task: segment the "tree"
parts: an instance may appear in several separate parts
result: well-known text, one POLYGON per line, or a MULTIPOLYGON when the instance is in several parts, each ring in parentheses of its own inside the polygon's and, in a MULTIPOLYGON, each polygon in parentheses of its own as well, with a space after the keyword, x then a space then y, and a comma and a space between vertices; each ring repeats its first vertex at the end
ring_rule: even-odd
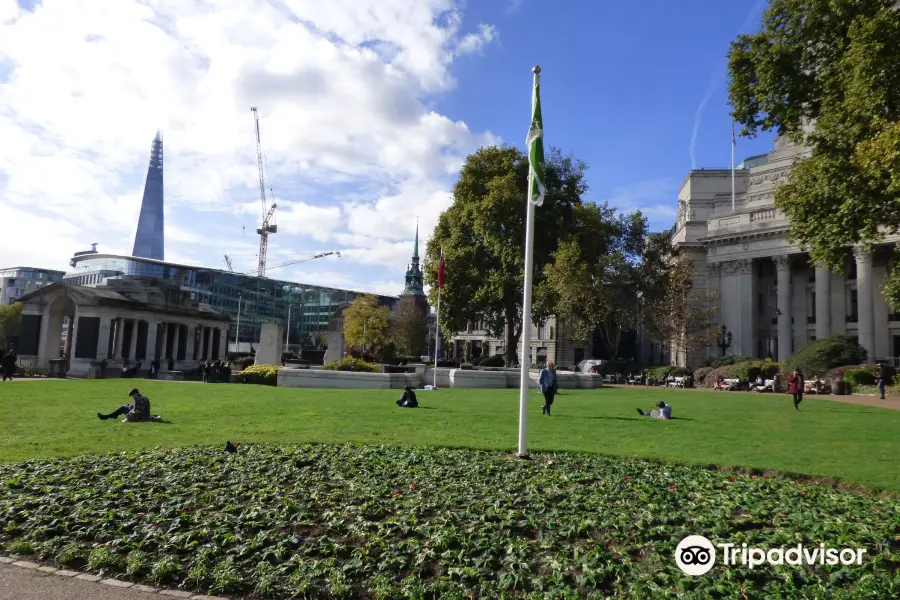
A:
POLYGON ((420 356, 427 353, 425 345, 428 335, 427 314, 412 303, 401 302, 400 307, 394 316, 390 330, 390 338, 400 353, 410 356, 420 356))
MULTIPOLYGON (((743 125, 742 135, 753 136, 760 130, 778 132, 811 149, 811 156, 795 166, 786 183, 775 190, 775 203, 791 221, 791 240, 808 249, 813 259, 841 273, 849 246, 859 244, 867 248, 900 228, 900 12, 894 9, 895 0, 772 0, 758 33, 741 35, 732 43, 729 55, 730 84, 729 95, 735 121, 743 125)), ((900 284, 896 284, 885 293, 895 310, 900 310, 900 284)))
POLYGON ((356 298, 352 304, 344 310, 344 332, 346 343, 351 346, 356 346, 364 348, 369 348, 383 344, 385 340, 385 334, 390 324, 391 318, 391 312, 389 308, 384 306, 379 306, 377 297, 373 295, 363 295, 356 298))
POLYGON ((579 338, 587 339, 596 328, 611 358, 618 359, 623 334, 635 326, 639 317, 641 290, 644 272, 641 261, 647 235, 647 222, 640 212, 617 216, 614 209, 605 204, 601 206, 591 204, 576 207, 574 225, 567 240, 561 242, 553 257, 553 262, 545 266, 541 294, 552 301, 556 313, 574 316, 574 331, 579 338))
MULTIPOLYGON (((468 321, 482 321, 492 335, 506 339, 506 364, 518 364, 517 347, 521 332, 524 268, 524 246, 528 165, 526 156, 514 147, 486 147, 468 156, 453 190, 453 203, 441 216, 426 251, 425 280, 431 289, 430 298, 432 305, 437 304, 437 271, 442 246, 444 252, 446 275, 445 285, 441 293, 440 327, 449 332, 464 330, 468 321)), ((549 155, 545 171, 546 193, 543 206, 536 208, 534 256, 535 289, 533 317, 536 322, 544 322, 552 313, 551 303, 537 292, 545 266, 572 225, 574 212, 587 188, 584 178, 586 164, 553 148, 549 155)))
POLYGON ((645 304, 644 321, 653 340, 664 344, 674 352, 677 365, 679 356, 686 358, 691 353, 697 351, 707 351, 716 335, 715 318, 717 311, 715 307, 716 294, 693 288, 692 280, 695 270, 694 263, 685 254, 673 253, 670 259, 665 284, 661 294, 651 299, 645 304))
POLYGON ((10 338, 18 335, 21 321, 23 305, 17 302, 11 305, 0 305, 0 346, 10 338))

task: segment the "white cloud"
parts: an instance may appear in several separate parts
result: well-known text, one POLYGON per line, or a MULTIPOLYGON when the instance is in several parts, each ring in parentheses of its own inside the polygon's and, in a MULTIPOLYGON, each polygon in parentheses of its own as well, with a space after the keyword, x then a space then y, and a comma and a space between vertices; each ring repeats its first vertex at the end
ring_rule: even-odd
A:
POLYGON ((496 30, 492 25, 480 24, 477 32, 466 34, 458 45, 457 49, 459 53, 463 54, 479 52, 485 46, 491 43, 496 37, 496 30))
POLYGON ((391 296, 397 296, 402 292, 404 287, 403 283, 399 283, 392 281, 377 281, 369 285, 372 293, 391 296))
POLYGON ((677 192, 677 184, 671 180, 659 179, 638 182, 616 188, 611 194, 600 199, 600 203, 606 202, 611 206, 624 213, 639 210, 650 220, 669 221, 669 226, 676 216, 677 192))
POLYGON ((15 0, 0 1, 0 204, 9 211, 0 222, 0 239, 22 228, 12 215, 68 227, 48 251, 33 252, 27 244, 9 251, 15 262, 34 263, 52 254, 57 263, 91 242, 100 242, 102 250, 130 252, 151 142, 158 127, 164 132, 167 255, 189 257, 212 267, 221 267, 224 252, 253 266, 259 213, 259 192, 254 125, 250 105, 258 106, 267 167, 266 196, 277 199, 279 233, 273 238, 272 252, 294 257, 308 252, 310 245, 347 244, 351 261, 394 267, 401 282, 416 215, 427 232, 448 202, 449 181, 469 151, 499 141, 488 132, 472 132, 466 124, 428 108, 431 96, 454 88, 451 70, 453 56, 483 50, 498 37, 490 24, 468 32, 461 27, 463 0, 204 0, 44 0, 35 11, 21 10, 15 0), (243 223, 247 225, 245 244, 236 243, 243 223))

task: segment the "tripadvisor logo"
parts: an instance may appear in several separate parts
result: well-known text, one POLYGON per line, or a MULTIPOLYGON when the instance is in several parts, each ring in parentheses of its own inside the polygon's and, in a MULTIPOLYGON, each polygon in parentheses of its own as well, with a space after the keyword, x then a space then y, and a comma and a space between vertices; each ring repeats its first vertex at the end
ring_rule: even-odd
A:
POLYGON ((715 565, 717 558, 716 547, 720 550, 718 554, 724 566, 745 566, 751 569, 763 565, 790 565, 794 566, 807 565, 861 565, 865 549, 842 548, 826 548, 825 544, 821 544, 817 547, 809 548, 799 544, 795 546, 775 548, 767 550, 742 544, 722 543, 715 545, 704 536, 692 535, 683 539, 676 548, 675 557, 677 566, 687 575, 696 576, 705 574, 715 565))

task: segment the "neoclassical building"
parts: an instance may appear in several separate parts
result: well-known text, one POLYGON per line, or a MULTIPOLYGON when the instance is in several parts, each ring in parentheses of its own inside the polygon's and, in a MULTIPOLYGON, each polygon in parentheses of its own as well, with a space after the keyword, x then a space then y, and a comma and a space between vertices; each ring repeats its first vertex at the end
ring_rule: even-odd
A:
MULTIPOLYGON (((731 169, 701 169, 691 171, 680 187, 674 243, 691 257, 696 267, 694 288, 718 292, 717 319, 733 335, 726 353, 783 359, 815 339, 833 333, 855 335, 872 361, 900 357, 900 314, 892 314, 881 292, 894 247, 900 236, 890 236, 871 253, 848 249, 843 275, 810 263, 810 255, 788 241, 789 221, 774 205, 773 189, 787 178, 794 162, 808 156, 808 150, 793 144, 785 138, 777 138, 772 152, 749 158, 736 170, 735 205, 732 210, 731 169)), ((712 356, 721 356, 721 351, 715 344, 707 352, 695 352, 672 359, 681 366, 695 367, 712 356)))

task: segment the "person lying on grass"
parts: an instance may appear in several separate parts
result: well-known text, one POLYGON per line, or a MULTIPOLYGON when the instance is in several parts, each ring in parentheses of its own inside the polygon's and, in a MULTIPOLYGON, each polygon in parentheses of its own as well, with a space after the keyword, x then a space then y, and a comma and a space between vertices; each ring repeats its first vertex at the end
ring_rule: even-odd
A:
POLYGON ((671 405, 661 401, 656 405, 658 410, 654 410, 649 413, 644 412, 641 408, 636 409, 640 415, 655 418, 668 420, 671 419, 672 409, 671 405))
POLYGON ((98 418, 102 420, 114 419, 120 415, 125 415, 126 419, 122 422, 153 421, 162 421, 161 416, 150 416, 150 402, 147 397, 139 393, 138 388, 132 388, 129 394, 133 403, 129 405, 123 405, 111 413, 105 415, 101 413, 97 413, 98 418))
POLYGON ((410 386, 406 386, 403 394, 401 398, 397 401, 397 405, 401 407, 410 408, 414 408, 418 407, 418 403, 415 392, 413 390, 410 386))

